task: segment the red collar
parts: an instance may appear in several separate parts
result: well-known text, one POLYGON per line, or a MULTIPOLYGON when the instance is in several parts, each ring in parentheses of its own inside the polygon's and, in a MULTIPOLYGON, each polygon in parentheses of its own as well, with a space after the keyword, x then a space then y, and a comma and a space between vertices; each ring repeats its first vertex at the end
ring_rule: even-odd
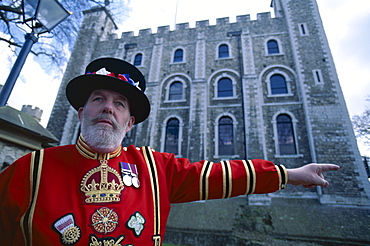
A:
POLYGON ((82 135, 80 134, 79 138, 77 142, 76 147, 79 153, 85 157, 89 159, 93 159, 106 160, 111 159, 120 155, 122 151, 122 147, 120 146, 114 151, 110 153, 105 153, 103 154, 94 152, 88 145, 82 135))

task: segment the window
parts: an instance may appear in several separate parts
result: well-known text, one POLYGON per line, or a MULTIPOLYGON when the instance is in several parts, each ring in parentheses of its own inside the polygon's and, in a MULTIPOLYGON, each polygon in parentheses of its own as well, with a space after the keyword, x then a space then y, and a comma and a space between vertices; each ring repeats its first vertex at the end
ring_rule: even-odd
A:
POLYGON ((228 45, 224 44, 223 44, 219 46, 219 55, 218 57, 220 58, 224 58, 229 57, 229 49, 228 45))
POLYGON ((218 81, 217 92, 217 97, 232 97, 233 95, 233 88, 232 81, 228 78, 222 78, 218 81))
POLYGON ((302 35, 306 35, 305 25, 302 24, 300 25, 301 29, 301 33, 302 35))
POLYGON ((134 60, 134 64, 132 65, 137 66, 141 66, 142 64, 142 59, 143 55, 140 53, 136 55, 134 60))
POLYGON ((301 36, 305 36, 309 35, 308 30, 306 23, 301 23, 300 25, 299 23, 299 28, 300 34, 301 36))
POLYGON ((280 155, 292 155, 297 154, 293 125, 292 120, 290 116, 286 114, 280 114, 277 118, 277 128, 278 140, 278 144, 280 155))
POLYGON ((169 94, 169 100, 182 100, 183 98, 183 84, 177 80, 170 85, 169 94))
POLYGON ((321 70, 313 70, 313 74, 315 83, 318 84, 322 84, 324 83, 322 75, 321 70))
POLYGON ((183 60, 183 50, 181 49, 177 49, 174 54, 174 57, 173 62, 182 62, 183 60))
POLYGON ((234 147, 233 126, 233 120, 229 117, 222 117, 219 121, 218 131, 219 143, 218 148, 219 146, 219 155, 233 155, 234 153, 234 147))
POLYGON ((287 84, 284 76, 280 75, 281 74, 277 74, 270 77, 270 82, 271 94, 275 95, 278 94, 287 94, 288 92, 287 84))
POLYGON ((134 60, 134 64, 132 65, 137 66, 143 65, 142 64, 142 57, 143 57, 141 53, 137 54, 136 55, 134 60))
POLYGON ((279 50, 278 42, 275 40, 270 40, 267 42, 267 46, 268 54, 278 54, 280 53, 279 50))
POLYGON ((176 155, 178 155, 179 133, 179 120, 175 118, 172 118, 168 120, 166 127, 165 147, 165 149, 164 151, 169 153, 173 153, 176 155))

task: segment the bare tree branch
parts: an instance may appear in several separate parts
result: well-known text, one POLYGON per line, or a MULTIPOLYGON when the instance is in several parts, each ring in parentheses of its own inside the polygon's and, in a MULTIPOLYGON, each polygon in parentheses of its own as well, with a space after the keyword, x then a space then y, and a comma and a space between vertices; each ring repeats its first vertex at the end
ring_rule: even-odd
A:
POLYGON ((3 41, 7 43, 12 46, 21 47, 22 47, 22 45, 12 41, 11 40, 0 37, 0 41, 3 41))
MULTIPOLYGON (((355 133, 358 140, 358 141, 363 142, 369 146, 370 146, 370 108, 367 108, 362 114, 358 115, 354 115, 352 118, 352 122, 355 133)), ((370 101, 370 95, 367 100, 368 101, 370 101)))
POLYGON ((21 5, 15 7, 11 6, 0 5, 0 11, 5 12, 10 12, 20 15, 22 14, 22 10, 21 5))
MULTIPOLYGON (((71 50, 77 37, 83 17, 83 11, 98 6, 106 6, 115 18, 116 23, 118 23, 126 16, 121 14, 128 11, 123 0, 110 1, 106 0, 59 0, 63 7, 72 12, 73 14, 55 28, 53 29, 51 33, 41 35, 37 44, 32 47, 31 53, 37 56, 37 60, 44 69, 48 68, 48 70, 61 68, 65 64, 69 57, 64 56, 66 50, 71 50)), ((21 0, 12 0, 4 1, 0 0, 0 42, 5 42, 12 51, 16 50, 22 47, 25 33, 30 31, 26 25, 22 25, 22 13, 21 0)))

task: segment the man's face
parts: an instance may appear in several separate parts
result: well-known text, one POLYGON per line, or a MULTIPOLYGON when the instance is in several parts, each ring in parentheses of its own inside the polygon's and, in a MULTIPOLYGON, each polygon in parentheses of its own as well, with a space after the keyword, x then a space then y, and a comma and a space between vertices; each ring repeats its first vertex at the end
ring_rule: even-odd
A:
POLYGON ((81 128, 82 134, 91 148, 100 153, 107 153, 116 150, 121 143, 125 135, 133 126, 135 118, 130 115, 129 103, 126 97, 119 93, 104 89, 100 89, 92 92, 84 107, 79 109, 78 114, 81 124, 81 128))

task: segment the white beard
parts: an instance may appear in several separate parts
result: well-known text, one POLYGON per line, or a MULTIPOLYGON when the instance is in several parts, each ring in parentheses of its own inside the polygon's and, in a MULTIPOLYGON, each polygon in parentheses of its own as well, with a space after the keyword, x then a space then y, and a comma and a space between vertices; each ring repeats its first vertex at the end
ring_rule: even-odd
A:
POLYGON ((118 124, 114 118, 109 114, 101 114, 96 117, 90 117, 86 115, 83 110, 83 116, 81 122, 81 130, 82 134, 90 148, 100 153, 107 153, 112 152, 118 148, 121 144, 123 139, 125 136, 128 122, 122 126, 118 124), (113 122, 113 126, 108 126, 100 124, 96 124, 97 119, 98 120, 102 118, 109 119, 113 122))

